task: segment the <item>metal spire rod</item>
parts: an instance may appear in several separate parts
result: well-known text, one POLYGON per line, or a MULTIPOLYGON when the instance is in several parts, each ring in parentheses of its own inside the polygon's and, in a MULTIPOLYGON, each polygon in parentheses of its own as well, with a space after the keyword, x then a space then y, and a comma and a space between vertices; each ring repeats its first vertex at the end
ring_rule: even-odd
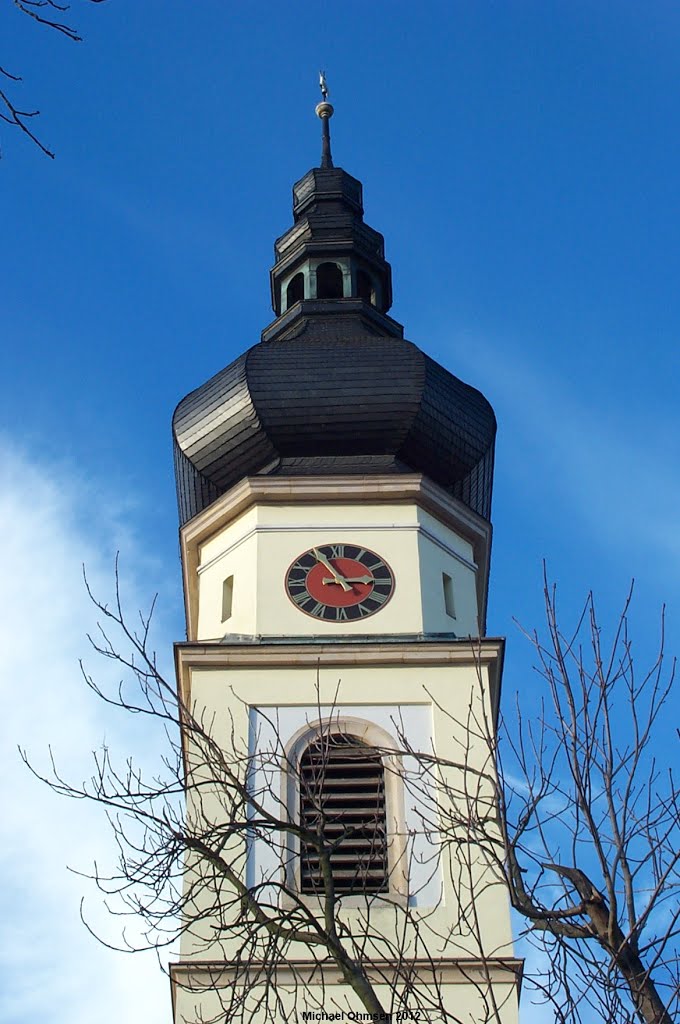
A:
POLYGON ((324 71, 319 71, 319 85, 322 95, 322 102, 317 105, 316 109, 316 113, 322 122, 322 141, 321 168, 333 168, 331 149, 330 132, 329 121, 334 112, 334 108, 327 100, 329 91, 324 71))

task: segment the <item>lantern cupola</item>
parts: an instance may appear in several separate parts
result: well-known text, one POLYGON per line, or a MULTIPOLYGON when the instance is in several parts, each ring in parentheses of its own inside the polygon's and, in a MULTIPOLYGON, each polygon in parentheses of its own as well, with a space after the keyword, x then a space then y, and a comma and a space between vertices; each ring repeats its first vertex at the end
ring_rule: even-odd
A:
POLYGON ((402 327, 386 315, 392 303, 391 268, 384 255, 384 237, 364 222, 362 183, 344 170, 332 165, 328 124, 333 108, 328 102, 318 104, 317 111, 324 127, 321 166, 311 169, 293 187, 293 226, 275 242, 275 264, 271 272, 272 305, 278 319, 264 333, 263 338, 267 341, 284 333, 298 317, 333 312, 354 313, 388 333, 401 337, 402 327))

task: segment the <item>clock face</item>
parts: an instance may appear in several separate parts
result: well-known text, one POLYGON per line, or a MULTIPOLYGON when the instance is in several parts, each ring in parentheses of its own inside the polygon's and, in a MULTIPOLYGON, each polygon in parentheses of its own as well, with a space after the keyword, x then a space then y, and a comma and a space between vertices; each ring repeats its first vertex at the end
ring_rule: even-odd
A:
POLYGON ((288 597, 301 611, 315 618, 338 623, 366 618, 378 611, 390 600, 395 588, 394 576, 388 564, 375 552, 354 544, 337 543, 320 545, 301 554, 288 569, 285 578, 285 586, 288 597))

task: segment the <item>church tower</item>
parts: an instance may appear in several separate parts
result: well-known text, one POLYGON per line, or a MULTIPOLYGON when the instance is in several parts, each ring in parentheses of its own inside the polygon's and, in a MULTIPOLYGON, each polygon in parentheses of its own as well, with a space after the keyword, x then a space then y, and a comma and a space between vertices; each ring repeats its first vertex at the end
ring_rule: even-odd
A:
POLYGON ((293 226, 276 241, 270 289, 275 316, 258 343, 179 403, 173 422, 188 641, 176 645, 178 689, 183 710, 187 842, 181 950, 171 973, 175 1022, 368 1019, 515 1023, 521 963, 512 956, 508 899, 500 878, 493 816, 493 734, 500 690, 503 641, 485 637, 495 417, 487 400, 404 338, 402 326, 390 317, 392 282, 382 235, 364 223, 362 183, 332 163, 329 126, 333 109, 325 97, 316 109, 322 125, 322 161, 293 186, 293 226), (478 840, 485 820, 487 843, 478 840))

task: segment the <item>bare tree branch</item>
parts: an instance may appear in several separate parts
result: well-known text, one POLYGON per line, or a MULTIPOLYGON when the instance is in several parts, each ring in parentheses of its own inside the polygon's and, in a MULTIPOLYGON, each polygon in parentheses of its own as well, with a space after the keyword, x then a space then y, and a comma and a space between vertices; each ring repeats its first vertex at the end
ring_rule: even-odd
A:
MULTIPOLYGON (((82 39, 75 28, 64 21, 58 19, 58 15, 65 13, 70 9, 70 3, 59 4, 52 0, 10 0, 16 10, 32 19, 36 23, 65 36, 72 41, 81 43, 82 39)), ((30 126, 30 119, 39 116, 39 109, 25 110, 20 108, 6 89, 0 89, 0 120, 17 129, 31 140, 45 155, 53 159, 55 154, 41 142, 30 126)), ((23 81, 22 76, 8 71, 4 66, 0 66, 0 77, 12 83, 19 83, 23 81)), ((106 0, 85 0, 85 2, 97 4, 106 0)))
POLYGON ((641 674, 635 669, 629 627, 632 586, 607 650, 591 593, 573 632, 565 636, 559 624, 556 588, 545 579, 544 592, 548 640, 545 644, 537 633, 527 634, 538 657, 538 672, 549 694, 538 723, 519 717, 515 730, 504 729, 498 801, 505 854, 505 872, 513 906, 526 918, 531 932, 548 955, 549 969, 542 985, 564 1020, 580 1020, 580 1005, 596 1007, 606 1020, 629 1020, 630 1012, 647 1024, 667 1024, 676 1018, 680 996, 678 937, 680 869, 680 821, 678 793, 672 770, 659 771, 656 734, 670 703, 676 664, 665 665, 663 612, 658 652, 651 666, 641 674))

